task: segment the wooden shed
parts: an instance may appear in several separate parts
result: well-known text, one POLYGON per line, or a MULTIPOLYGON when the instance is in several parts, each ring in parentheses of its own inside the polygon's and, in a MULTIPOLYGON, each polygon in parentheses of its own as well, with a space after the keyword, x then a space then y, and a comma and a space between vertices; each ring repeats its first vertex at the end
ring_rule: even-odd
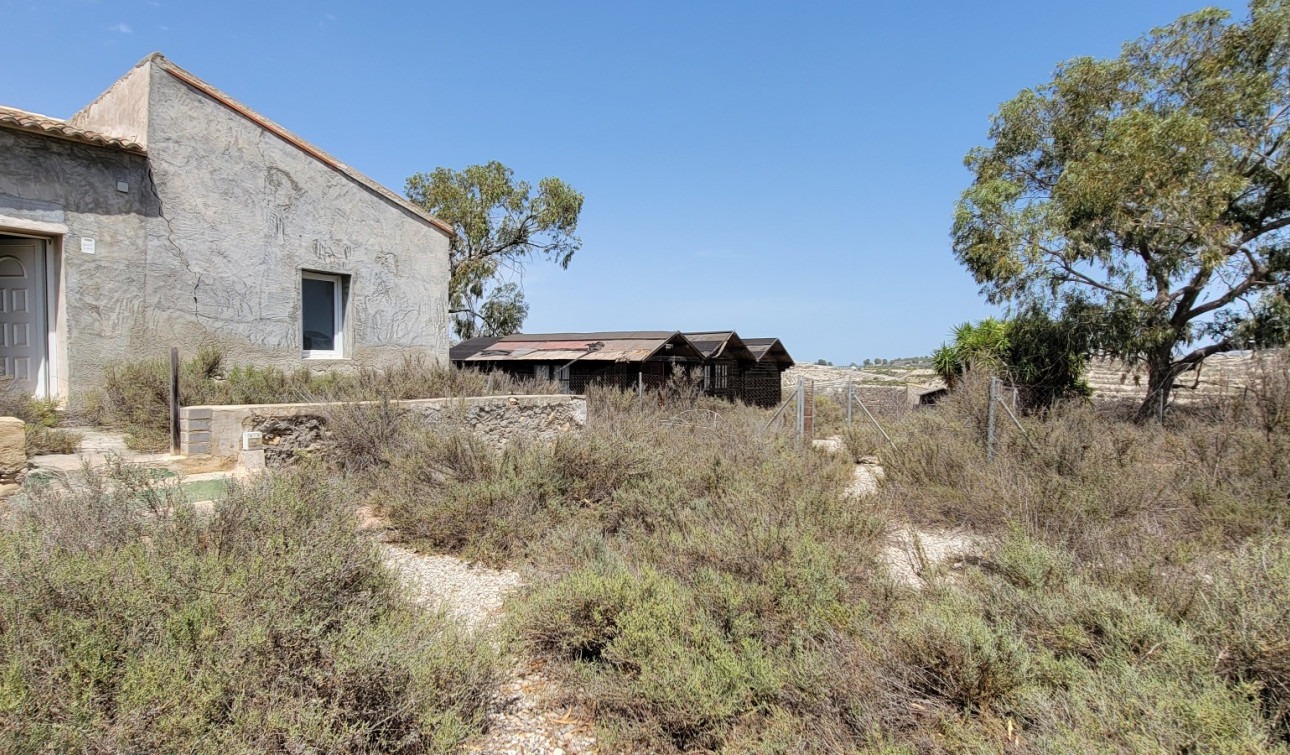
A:
POLYGON ((567 392, 582 393, 593 383, 633 390, 642 384, 646 390, 657 389, 679 371, 702 370, 704 391, 710 395, 767 407, 780 403, 780 373, 795 363, 777 338, 741 339, 733 330, 685 333, 677 331, 627 331, 617 332, 518 334, 502 337, 476 337, 450 348, 450 361, 459 368, 502 371, 513 376, 561 381, 567 392))
POLYGON ((450 349, 450 359, 456 367, 499 371, 516 376, 560 381, 568 393, 583 393, 590 384, 597 383, 629 389, 643 383, 646 389, 659 388, 679 370, 702 367, 703 357, 679 331, 626 331, 618 332, 516 334, 499 338, 481 337, 467 340, 450 349))

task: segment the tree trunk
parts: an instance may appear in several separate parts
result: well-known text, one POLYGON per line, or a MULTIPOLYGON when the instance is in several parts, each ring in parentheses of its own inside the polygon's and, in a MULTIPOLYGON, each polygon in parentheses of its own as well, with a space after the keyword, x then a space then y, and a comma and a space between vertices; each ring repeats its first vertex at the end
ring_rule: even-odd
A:
POLYGON ((1172 348, 1159 350, 1149 355, 1146 361, 1148 372, 1148 391, 1135 416, 1136 421, 1141 422, 1153 421, 1162 422, 1165 408, 1178 374, 1178 369, 1172 358, 1172 348))

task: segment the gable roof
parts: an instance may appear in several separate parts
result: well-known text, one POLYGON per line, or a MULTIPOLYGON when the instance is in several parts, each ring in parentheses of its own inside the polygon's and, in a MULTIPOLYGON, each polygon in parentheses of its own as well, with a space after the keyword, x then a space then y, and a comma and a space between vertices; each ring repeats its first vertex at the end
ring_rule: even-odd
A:
POLYGON ((791 366, 796 363, 778 338, 746 338, 744 343, 757 359, 758 363, 773 363, 786 366, 791 366))
POLYGON ((339 172, 378 196, 417 218, 437 228, 450 236, 455 235, 454 229, 448 224, 427 211, 338 160, 305 140, 170 61, 157 51, 145 58, 143 62, 151 61, 168 74, 326 165, 339 172))
POLYGON ((707 359, 711 359, 720 357, 755 361, 756 357, 749 350, 742 339, 733 331, 717 331, 719 332, 686 333, 684 334, 707 359))
POLYGON ((6 106, 0 106, 0 127, 30 132, 61 139, 103 147, 123 150, 140 154, 146 154, 145 147, 133 141, 114 137, 91 130, 78 128, 69 124, 63 120, 6 106))

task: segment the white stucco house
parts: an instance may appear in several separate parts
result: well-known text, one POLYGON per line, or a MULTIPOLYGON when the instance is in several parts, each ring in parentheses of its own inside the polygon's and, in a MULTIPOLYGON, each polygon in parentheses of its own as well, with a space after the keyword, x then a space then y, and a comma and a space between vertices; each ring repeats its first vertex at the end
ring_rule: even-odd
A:
POLYGON ((298 367, 388 363, 417 352, 446 365, 448 353, 449 226, 164 58, 153 53, 74 116, 61 120, 0 105, 0 368, 35 394, 69 400, 98 385, 104 365, 116 360, 163 356, 171 345, 188 354, 207 342, 225 347, 234 363, 298 367))

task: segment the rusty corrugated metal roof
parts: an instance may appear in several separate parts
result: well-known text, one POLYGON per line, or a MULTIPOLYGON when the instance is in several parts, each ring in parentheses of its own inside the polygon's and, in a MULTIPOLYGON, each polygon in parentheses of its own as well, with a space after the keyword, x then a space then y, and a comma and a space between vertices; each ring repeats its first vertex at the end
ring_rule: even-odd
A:
POLYGON ((0 106, 0 127, 31 132, 53 137, 97 146, 123 150, 140 154, 146 154, 145 147, 133 141, 109 136, 94 131, 73 127, 63 120, 6 106, 0 106))
POLYGON ((596 341, 630 339, 653 340, 666 341, 679 331, 602 331, 595 332, 542 333, 536 334, 514 334, 502 337, 496 340, 505 342, 528 341, 540 341, 559 340, 592 342, 596 341))
POLYGON ((461 343, 450 352, 451 360, 474 363, 495 362, 594 361, 639 362, 658 356, 698 359, 703 357, 679 331, 620 331, 618 332, 517 334, 494 339, 478 338, 461 343))
POLYGON ((733 331, 682 333, 675 331, 606 331, 602 332, 515 334, 503 337, 475 337, 450 348, 450 359, 455 362, 510 362, 573 361, 645 361, 671 343, 676 356, 709 359, 715 356, 742 359, 787 366, 795 363, 778 338, 758 338, 742 339, 733 331), (602 343, 602 347, 593 351, 588 348, 593 343, 602 343))

